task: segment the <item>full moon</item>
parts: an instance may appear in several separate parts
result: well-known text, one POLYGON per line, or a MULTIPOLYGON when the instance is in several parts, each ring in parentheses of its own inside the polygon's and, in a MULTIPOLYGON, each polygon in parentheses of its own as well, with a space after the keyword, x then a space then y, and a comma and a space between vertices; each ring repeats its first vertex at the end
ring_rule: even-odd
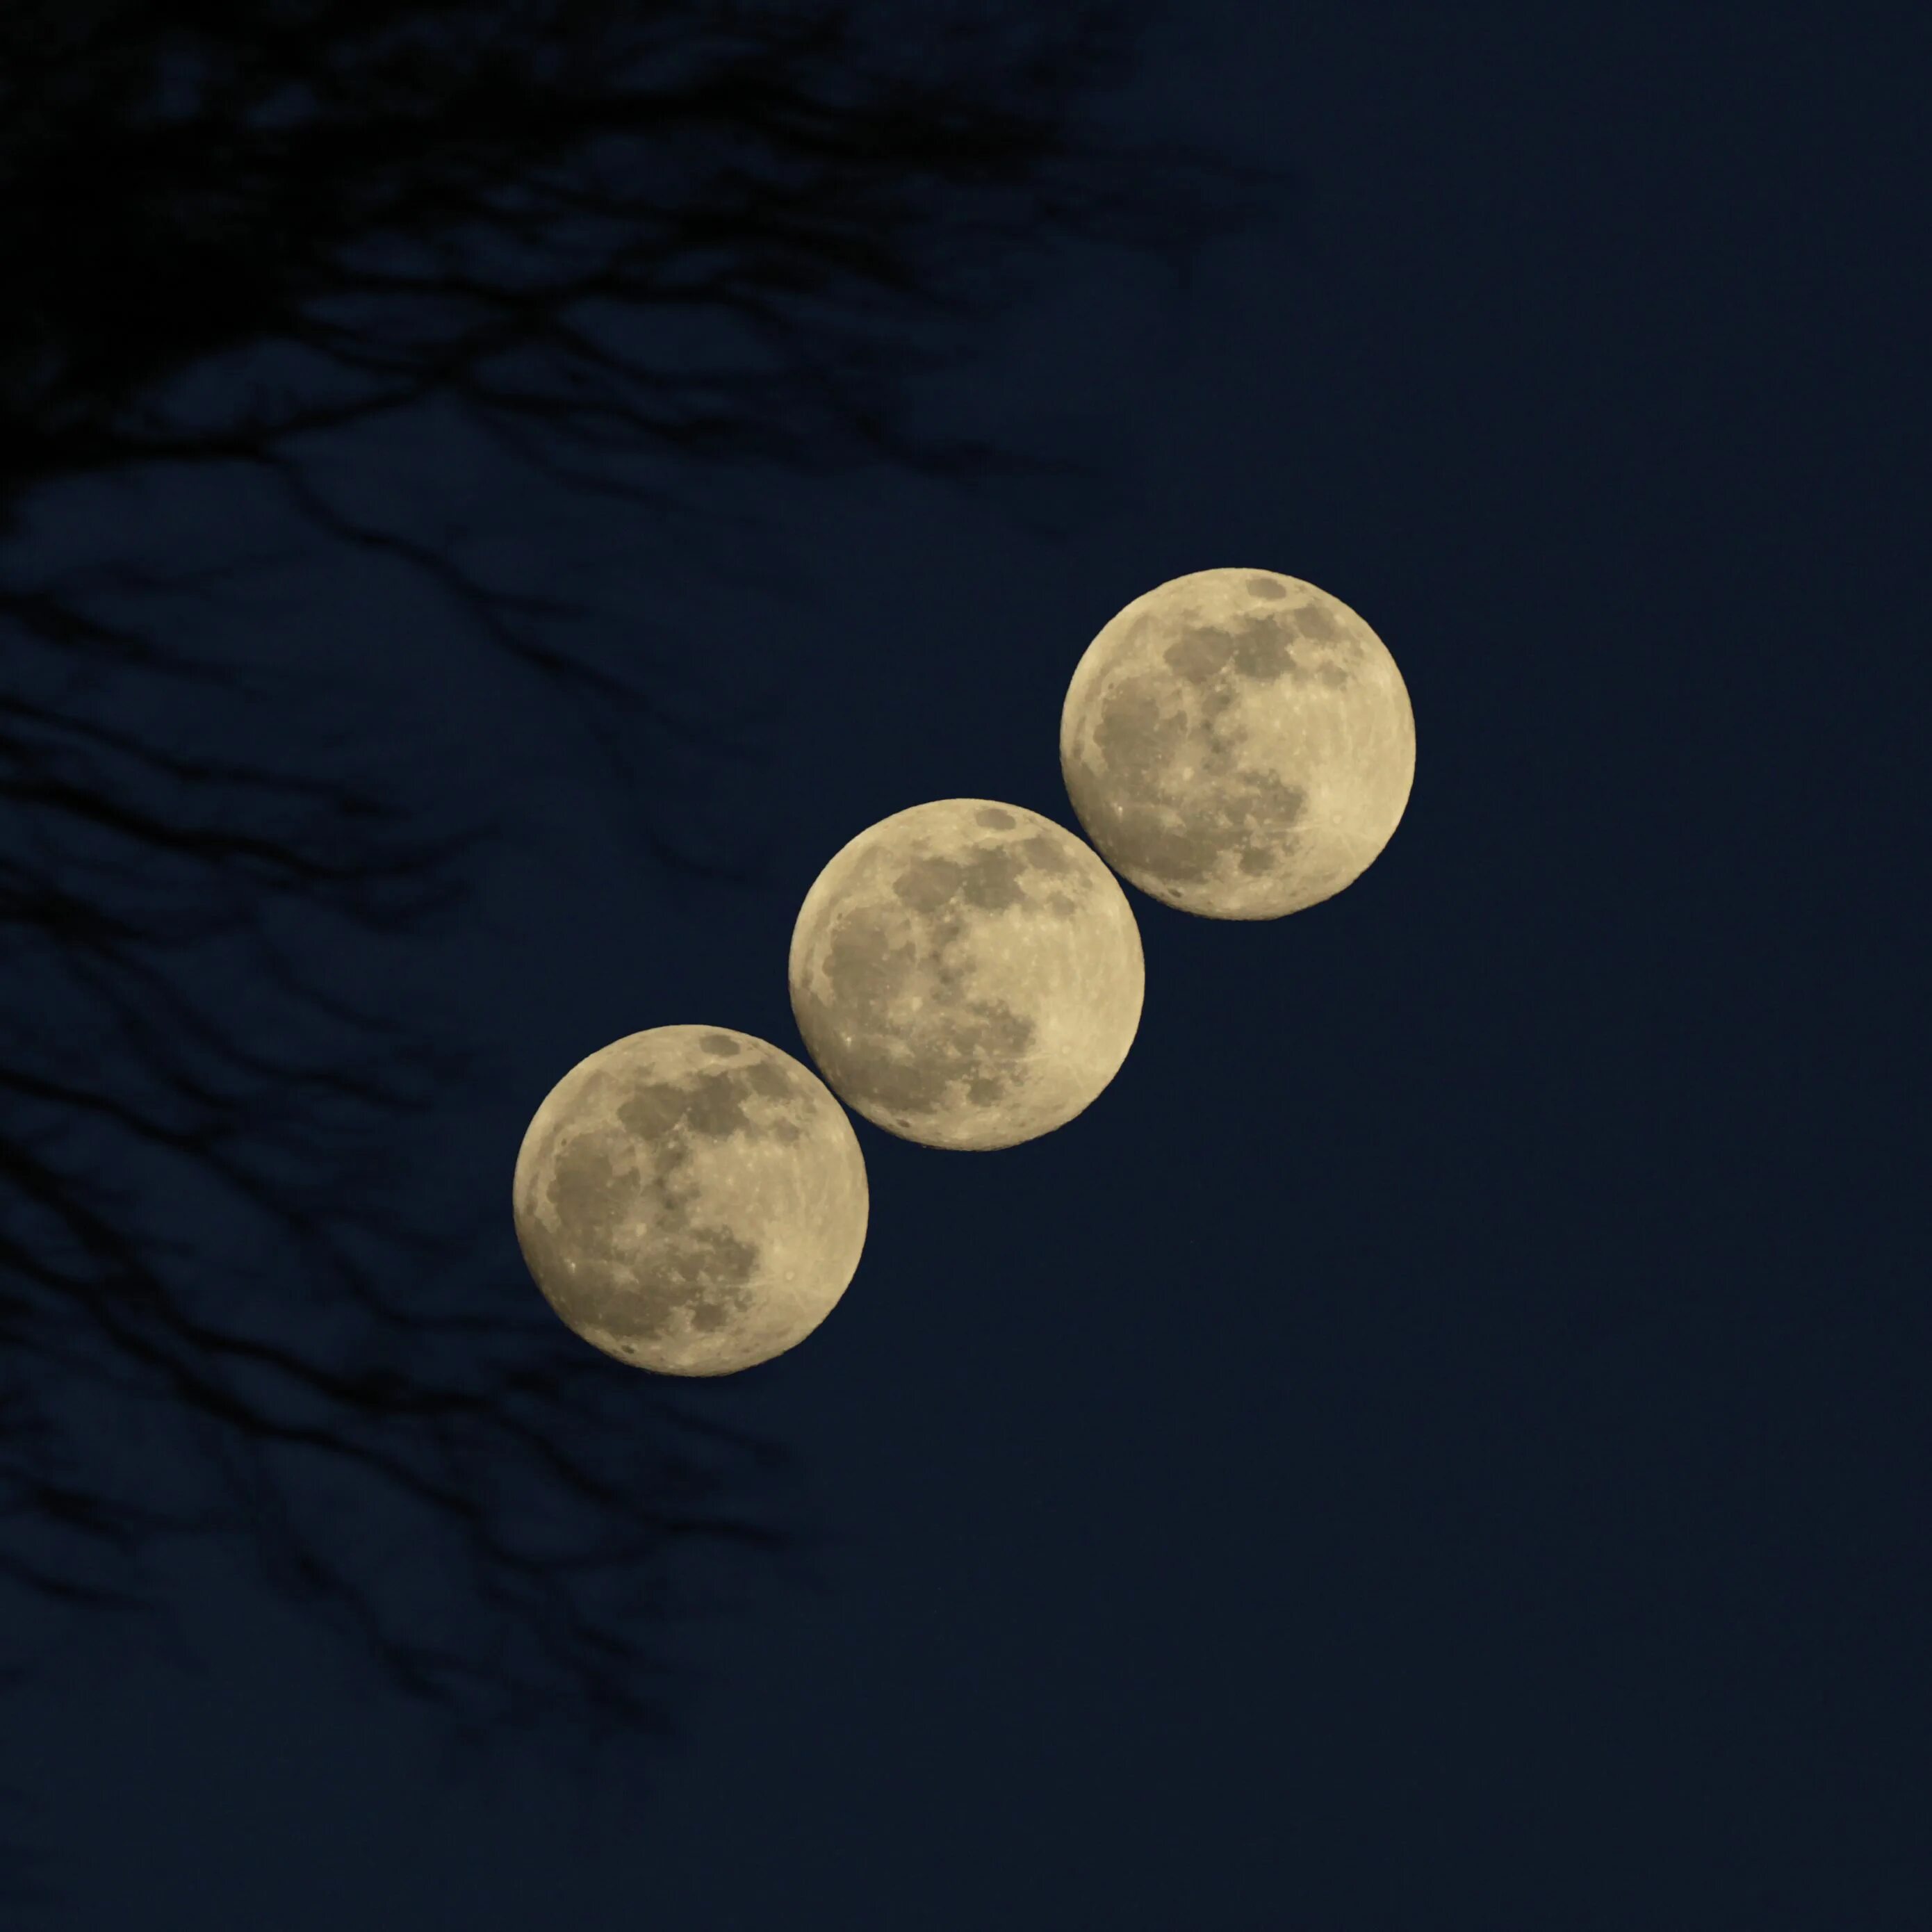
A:
POLYGON ((558 1316, 580 1337, 619 1360, 662 1373, 694 1377, 731 1373, 783 1353, 816 1328, 838 1300, 856 1269, 868 1226, 868 1195, 862 1157, 850 1120, 824 1084, 799 1062, 763 1040, 722 1028, 676 1024, 629 1035, 590 1055, 563 1076, 536 1110, 520 1147, 512 1190, 517 1238, 535 1282, 558 1316))
POLYGON ((1307 582, 1262 569, 1215 568, 1174 578, 1129 603, 1095 638, 1076 667, 1064 706, 1060 739, 1063 771, 1073 809, 1096 848, 1121 874, 1161 902, 1206 917, 1258 920, 1293 913, 1338 893, 1360 876, 1383 850, 1403 814, 1413 782, 1416 739, 1408 691, 1388 647, 1354 610, 1307 582))
POLYGON ((1144 995, 1144 961, 1134 916, 1117 881, 1090 848, 1057 824, 1021 807, 965 798, 917 805, 874 824, 835 854, 807 893, 796 923, 788 958, 790 998, 802 1036, 827 1082, 847 1104, 887 1131, 930 1147, 981 1150, 1016 1144, 1060 1127, 1089 1106, 1120 1070, 1137 1030, 1144 995))

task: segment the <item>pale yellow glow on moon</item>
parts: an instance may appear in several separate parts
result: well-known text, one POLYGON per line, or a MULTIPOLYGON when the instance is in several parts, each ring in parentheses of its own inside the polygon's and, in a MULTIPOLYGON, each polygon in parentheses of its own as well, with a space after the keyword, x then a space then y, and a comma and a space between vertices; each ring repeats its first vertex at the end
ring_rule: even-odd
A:
POLYGON ((1064 706, 1060 736, 1063 772, 1075 812, 1096 848, 1122 875, 1162 902, 1204 916, 1250 920, 1274 918, 1317 904, 1352 884, 1382 853, 1404 813, 1414 778, 1416 735, 1407 689, 1388 647, 1354 610, 1311 584, 1264 569, 1216 568, 1174 578, 1132 601, 1100 632, 1076 667, 1064 706))
POLYGON ((1092 849, 1060 825, 1021 807, 970 799, 937 801, 902 811, 869 827, 833 856, 806 896, 794 928, 788 962, 791 999, 802 1038, 826 1079, 847 1105, 891 1132, 931 1147, 982 1150, 1011 1146, 1060 1127, 1089 1106, 1119 1071, 1138 1028, 1144 992, 1143 958, 1134 916, 1118 883, 1092 849))
POLYGON ((722 1028, 682 1024, 632 1034, 592 1054, 563 1076, 538 1108, 522 1142, 512 1186, 518 1241, 537 1286, 565 1324, 600 1350, 632 1365, 674 1376, 718 1376, 742 1370, 788 1350, 817 1328, 839 1300, 856 1269, 868 1226, 868 1195, 862 1157, 850 1119, 823 1082, 799 1062, 763 1040, 722 1028))

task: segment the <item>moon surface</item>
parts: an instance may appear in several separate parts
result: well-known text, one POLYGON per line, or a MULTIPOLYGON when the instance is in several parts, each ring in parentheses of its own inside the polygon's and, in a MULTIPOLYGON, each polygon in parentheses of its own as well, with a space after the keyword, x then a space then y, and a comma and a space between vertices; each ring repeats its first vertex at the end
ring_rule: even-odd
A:
POLYGON ((1076 816, 1096 848, 1121 874, 1162 903, 1204 916, 1245 920, 1274 918, 1317 904, 1352 884, 1382 852, 1402 816, 1413 782, 1416 738, 1408 693, 1388 647, 1354 610, 1310 584, 1270 571, 1228 568, 1198 572, 1166 582, 1127 604, 1096 637, 1077 665, 1064 702, 1060 738, 1063 772, 1076 816))
POLYGON ((1118 1073, 1137 1030, 1144 996, 1144 958, 1133 914, 1116 880, 1090 847, 1058 824, 1022 807, 958 798, 916 806, 874 824, 836 854, 807 893, 795 925, 788 960, 791 1000, 802 1039, 828 1082, 849 1106, 893 1134, 936 1148, 983 1150, 1011 1146, 1058 1128, 1087 1108, 1118 1073))
POLYGON ((838 1300, 856 1269, 868 1226, 868 1195, 862 1156, 850 1120, 827 1088, 806 1066, 766 1041, 723 1028, 676 1024, 629 1035, 590 1055, 563 1076, 536 1110, 520 1147, 512 1191, 517 1238, 534 1280, 555 1312, 580 1336, 618 1360, 661 1373, 694 1376, 730 1374, 783 1353, 816 1328, 838 1300))

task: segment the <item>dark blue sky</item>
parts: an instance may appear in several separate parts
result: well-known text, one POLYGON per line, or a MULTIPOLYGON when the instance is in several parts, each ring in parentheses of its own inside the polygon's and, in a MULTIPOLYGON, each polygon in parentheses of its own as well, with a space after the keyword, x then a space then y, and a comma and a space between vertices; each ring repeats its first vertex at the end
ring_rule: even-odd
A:
POLYGON ((406 964, 500 1047, 502 1084, 458 1118, 424 1166, 502 1198, 527 1114, 568 1066, 616 1036, 663 1023, 737 1027, 800 1053, 783 973, 792 917, 820 865, 863 826, 924 799, 986 796, 1072 820, 1056 761, 1060 698, 1085 644, 1122 604, 1186 570, 1252 564, 1310 579, 1359 609, 1395 653, 1416 711, 1418 771, 1407 817, 1381 860, 1335 901, 1263 926, 1193 920, 1134 893, 1148 974, 1141 1035, 1114 1085, 1066 1130, 995 1155, 934 1153, 859 1124, 874 1200, 866 1256, 840 1308, 806 1345, 698 1398, 787 1446, 829 1542, 816 1589, 765 1578, 742 1615, 697 1631, 686 1741, 592 1828, 562 1764, 533 1745, 465 1781, 327 1637, 211 1567, 181 1573, 202 1670, 76 1650, 10 1697, 1 1765, 58 1895, 26 1926, 866 1928, 1467 1932, 1923 1926, 1928 1907, 1928 1466, 1918 780, 1926 666, 1927 25, 1879 11, 1373 6, 1210 7, 1138 83, 1139 112, 1287 170, 1277 214, 1176 289, 1150 266, 1078 258, 931 402, 952 419, 1050 437, 1099 461, 1057 535, 898 475, 770 486, 765 584, 637 578, 638 622, 698 640, 719 675, 783 700, 759 759, 688 784, 692 814, 772 839, 767 884, 669 892, 566 742, 393 586, 343 578, 287 617, 306 636, 351 628, 412 722, 392 754, 426 790, 488 796, 518 830, 466 934, 406 964))

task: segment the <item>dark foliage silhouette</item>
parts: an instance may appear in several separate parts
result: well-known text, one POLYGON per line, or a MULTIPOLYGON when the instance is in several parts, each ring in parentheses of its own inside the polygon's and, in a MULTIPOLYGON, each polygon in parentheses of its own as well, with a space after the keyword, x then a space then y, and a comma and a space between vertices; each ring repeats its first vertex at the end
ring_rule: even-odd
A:
POLYGON ((48 560, 26 539, 40 506, 104 477, 254 478, 312 540, 392 562, 453 602, 476 639, 598 726, 647 801, 636 831, 669 878, 734 870, 682 826, 658 772, 673 757, 726 755, 746 722, 718 693, 694 700, 656 664, 573 644, 572 602, 496 576, 458 540, 374 502, 353 459, 385 426, 452 420, 547 487, 626 499, 667 524, 689 514, 694 474, 754 464, 802 472, 881 459, 968 478, 1012 466, 993 444, 916 429, 905 384, 964 347, 1023 244, 1086 238, 1177 254, 1240 214, 1244 185, 1230 170, 1106 136, 1081 110, 1129 62, 1139 21, 1119 7, 1017 10, 596 0, 26 0, 0 16, 0 622, 5 1003, 0 1022, 0 1576, 40 1604, 140 1607, 144 1554, 166 1536, 237 1534, 280 1586, 340 1622, 407 1689, 467 1726, 550 1719, 636 1732, 666 1721, 656 1632, 681 1600, 678 1551, 695 1543, 780 1551, 785 1539, 746 1502, 770 1454, 581 1348, 411 1189, 410 1140, 467 1076, 465 1046, 410 1010, 342 992, 326 964, 454 918, 483 826, 430 828, 334 738, 309 762, 262 750, 314 696, 288 666, 199 648, 194 614, 244 558, 48 560))

